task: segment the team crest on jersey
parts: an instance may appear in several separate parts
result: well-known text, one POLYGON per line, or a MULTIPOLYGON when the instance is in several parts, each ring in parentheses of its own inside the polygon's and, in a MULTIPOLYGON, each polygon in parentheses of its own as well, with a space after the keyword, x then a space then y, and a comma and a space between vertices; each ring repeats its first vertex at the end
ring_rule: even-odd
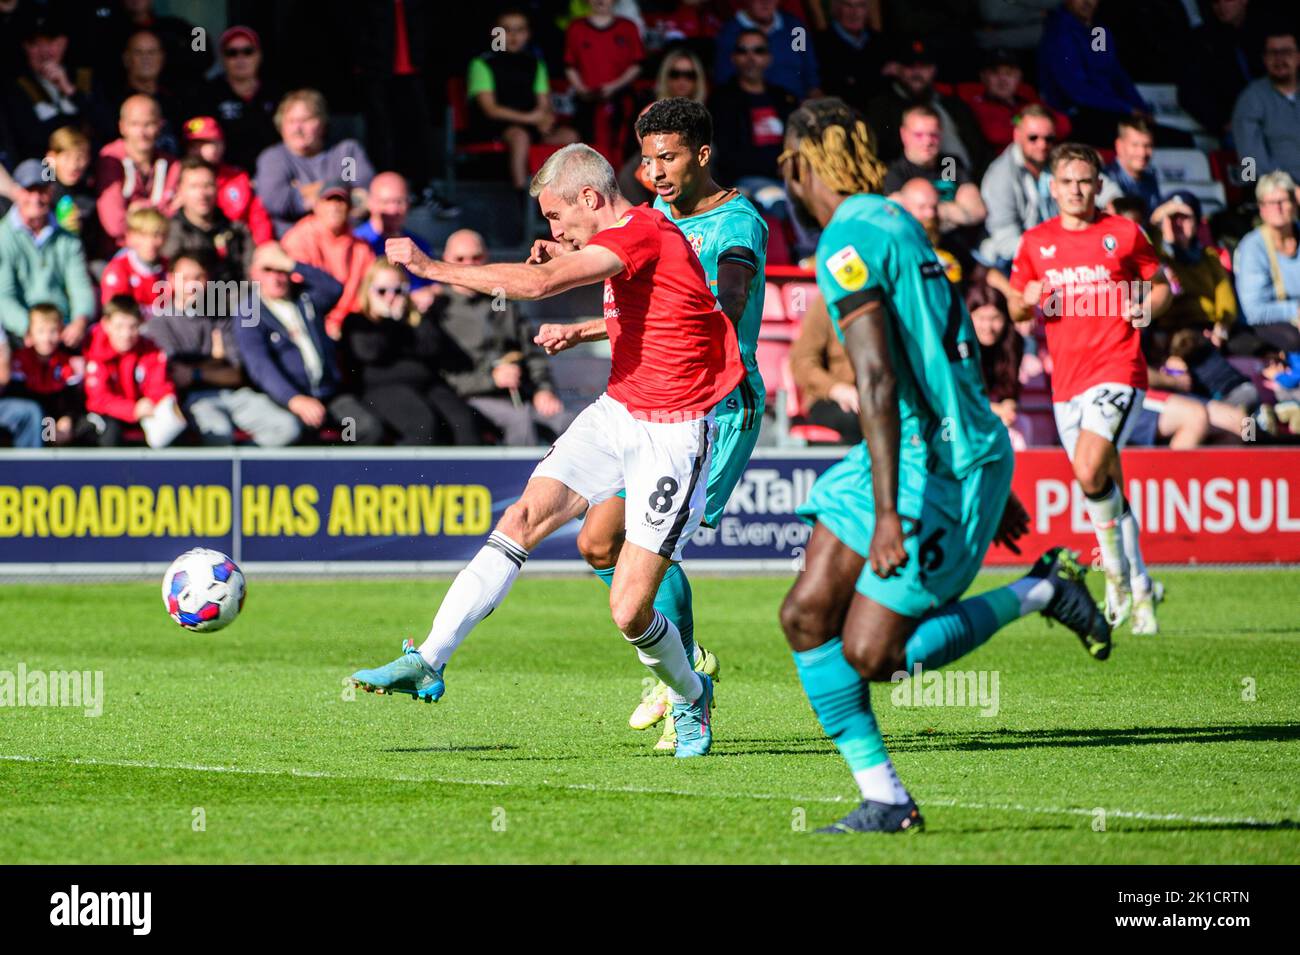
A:
POLYGON ((854 246, 849 245, 831 255, 827 260, 827 268, 837 283, 845 290, 851 292, 857 291, 864 287, 868 279, 868 268, 854 246))
POLYGON ((691 233, 687 235, 688 241, 693 251, 698 257, 700 254, 703 242, 703 235, 696 233, 691 233))
POLYGON ((1113 255, 1117 248, 1117 239, 1111 234, 1108 233, 1103 236, 1102 242, 1103 248, 1108 255, 1113 255))

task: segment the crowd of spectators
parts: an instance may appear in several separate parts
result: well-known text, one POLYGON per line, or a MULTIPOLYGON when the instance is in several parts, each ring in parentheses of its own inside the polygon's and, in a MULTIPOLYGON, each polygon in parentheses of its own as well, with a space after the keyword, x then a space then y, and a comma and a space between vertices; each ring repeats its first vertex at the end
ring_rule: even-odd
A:
MULTIPOLYGON (((445 17, 431 0, 375 2, 346 33, 347 59, 330 71, 306 70, 292 38, 236 23, 209 46, 192 42, 199 29, 143 0, 117 0, 92 8, 66 0, 0 0, 0 436, 14 445, 247 441, 270 446, 325 440, 414 444, 538 444, 570 420, 524 317, 512 305, 413 277, 383 257, 385 239, 402 235, 450 261, 486 261, 484 238, 466 227, 435 243, 408 221, 418 205, 476 225, 475 204, 433 188, 455 157, 443 134, 492 147, 476 154, 474 176, 520 192, 548 151, 581 138, 610 158, 630 199, 649 201, 632 124, 650 101, 682 95, 707 104, 714 119, 714 177, 750 195, 770 224, 769 263, 803 264, 816 242, 789 213, 776 163, 790 113, 811 96, 838 95, 863 112, 889 171, 884 190, 921 221, 974 318, 992 403, 1019 443, 1046 440, 1017 409, 1052 373, 1040 329, 1008 318, 1005 277, 1023 231, 1055 215, 1046 158, 1066 138, 1095 146, 1106 161, 1099 205, 1136 219, 1159 249, 1175 303, 1143 336, 1155 391, 1170 395, 1153 434, 1176 445, 1235 432, 1242 417, 1289 421, 1300 385, 1300 272, 1295 181, 1300 178, 1300 7, 1285 0, 536 0, 445 17), (1170 187, 1155 173, 1161 150, 1194 147, 1216 154, 1229 201, 1208 216, 1196 192, 1170 187), (1195 136, 1142 94, 1146 83, 1166 84, 1202 129, 1195 136)), ((851 440, 856 426, 843 358, 813 306, 791 360, 811 420, 851 440)), ((340 12, 333 0, 320 7, 326 30, 340 12)))

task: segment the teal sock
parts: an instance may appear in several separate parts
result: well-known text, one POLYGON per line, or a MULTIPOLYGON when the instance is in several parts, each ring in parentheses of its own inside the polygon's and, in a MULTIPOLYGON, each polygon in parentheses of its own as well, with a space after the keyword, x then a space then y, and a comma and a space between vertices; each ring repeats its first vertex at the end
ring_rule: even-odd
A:
MULTIPOLYGON (((665 573, 654 600, 654 607, 676 626, 681 636, 683 646, 691 663, 695 664, 695 642, 693 636, 693 612, 692 593, 689 580, 680 563, 672 563, 665 573)), ((612 586, 615 567, 596 569, 592 571, 608 586, 612 586)))
POLYGON ((692 592, 689 580, 680 563, 671 563, 662 580, 654 601, 654 607, 678 627, 687 657, 693 667, 695 663, 695 651, 692 592))
POLYGON ((812 650, 792 653, 806 694, 826 734, 832 739, 851 769, 855 774, 889 760, 884 742, 870 704, 869 683, 858 674, 844 657, 841 638, 836 638, 812 650))
POLYGON ((984 643, 997 631, 1022 615, 1020 598, 1007 586, 944 608, 923 619, 906 645, 906 667, 910 674, 918 664, 924 669, 939 668, 965 655, 984 643))

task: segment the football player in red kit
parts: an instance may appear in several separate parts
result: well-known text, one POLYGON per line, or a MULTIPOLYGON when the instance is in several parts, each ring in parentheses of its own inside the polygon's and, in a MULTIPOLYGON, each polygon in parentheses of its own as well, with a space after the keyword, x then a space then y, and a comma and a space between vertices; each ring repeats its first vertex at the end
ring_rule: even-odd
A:
POLYGON ((1081 488, 1097 536, 1106 582, 1106 610, 1113 627, 1132 615, 1133 633, 1156 634, 1155 591, 1142 559, 1137 522, 1123 494, 1119 452, 1130 432, 1147 386, 1147 370, 1140 344, 1140 330, 1169 306, 1170 292, 1155 252, 1138 226, 1128 219, 1097 210, 1101 160, 1089 146, 1063 142, 1049 155, 1050 191, 1061 213, 1024 233, 1012 265, 1010 306, 1012 320, 1030 319, 1036 307, 1042 311, 1054 370, 1051 383, 1057 429, 1081 488))

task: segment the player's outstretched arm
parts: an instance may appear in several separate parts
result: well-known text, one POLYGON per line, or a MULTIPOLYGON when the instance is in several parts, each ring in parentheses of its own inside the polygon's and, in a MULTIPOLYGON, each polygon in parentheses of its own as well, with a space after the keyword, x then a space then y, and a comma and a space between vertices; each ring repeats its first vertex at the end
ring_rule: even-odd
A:
POLYGON ((434 260, 423 253, 408 238, 394 238, 386 240, 385 253, 390 260, 407 268, 412 274, 435 281, 469 288, 484 294, 499 295, 518 300, 532 300, 550 297, 575 288, 600 282, 622 272, 625 266, 617 254, 601 246, 591 246, 552 258, 541 264, 521 263, 496 263, 485 265, 462 265, 434 260))
POLYGON ((868 558, 873 571, 882 578, 888 578, 907 563, 908 557, 903 545, 904 535, 897 508, 900 423, 896 376, 889 357, 888 342, 888 315, 883 303, 876 298, 841 319, 846 347, 855 367, 860 400, 860 423, 871 457, 876 522, 868 558))

